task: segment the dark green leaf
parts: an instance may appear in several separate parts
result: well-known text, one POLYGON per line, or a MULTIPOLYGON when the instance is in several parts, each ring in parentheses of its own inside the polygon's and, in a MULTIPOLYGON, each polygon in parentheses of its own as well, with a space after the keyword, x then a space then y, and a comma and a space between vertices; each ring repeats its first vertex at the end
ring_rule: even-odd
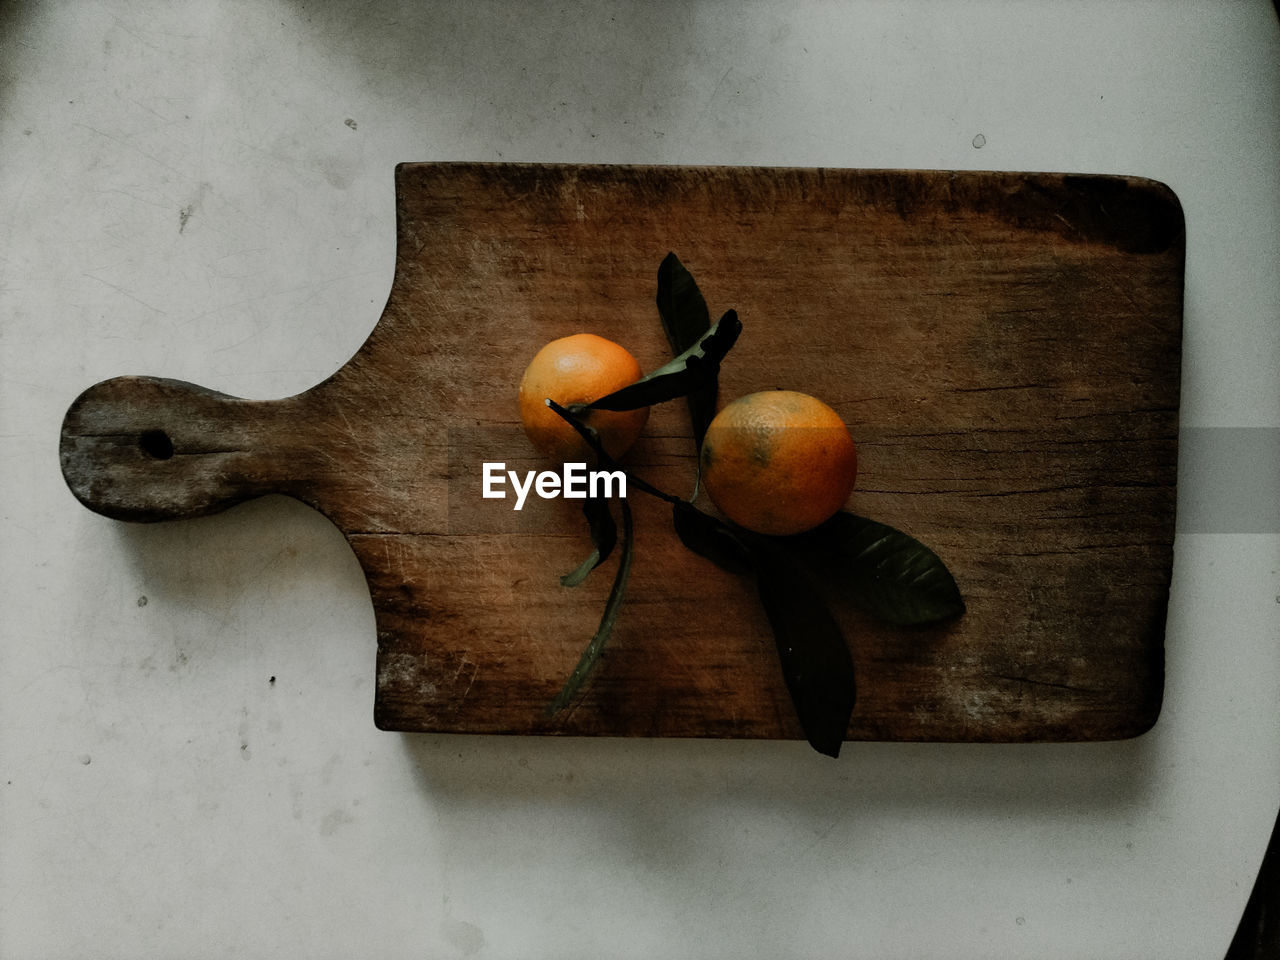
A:
POLYGON ((621 506, 623 531, 619 564, 599 625, 580 658, 578 663, 560 692, 547 707, 547 713, 552 716, 570 704, 600 657, 606 643, 615 625, 623 600, 632 562, 633 548, 633 528, 632 515, 627 501, 624 497, 620 502, 621 506))
POLYGON ((658 273, 657 305, 663 327, 673 355, 681 354, 698 340, 710 326, 710 317, 706 303, 692 276, 673 252, 668 253, 660 265, 658 273))
MULTIPOLYGON (((680 356, 701 338, 710 326, 710 317, 706 303, 691 274, 673 253, 669 253, 659 266, 656 299, 661 321, 673 355, 680 356)), ((687 395, 695 444, 699 447, 708 425, 716 412, 717 384, 705 384, 687 395)))
POLYGON ((746 548, 725 524, 698 509, 688 502, 682 500, 673 504, 673 521, 674 529, 684 545, 693 552, 710 560, 722 568, 734 573, 750 573, 753 567, 750 555, 746 548))
POLYGON ((930 549, 912 537, 887 525, 842 511, 813 531, 790 538, 794 547, 825 569, 840 590, 875 616, 896 625, 916 625, 944 620, 964 613, 965 605, 954 579, 942 560, 930 549))
POLYGON ((816 751, 836 758, 845 739, 856 696, 853 661, 839 626, 815 587, 785 552, 755 541, 750 549, 757 572, 758 591, 775 638, 785 681, 806 739, 816 751))
POLYGON ((774 635, 784 680, 806 739, 816 751, 835 758, 844 741, 857 694, 853 661, 840 628, 824 600, 781 538, 764 537, 733 527, 701 511, 682 500, 673 506, 673 520, 677 534, 687 548, 732 572, 756 572, 758 592, 774 635))
POLYGON ((617 529, 606 498, 598 497, 588 497, 583 504, 583 512, 587 519, 594 548, 592 552, 580 566, 570 573, 561 577, 560 581, 563 586, 570 587, 576 586, 583 582, 592 570, 607 559, 616 543, 617 529))
POLYGON ((709 385, 714 388, 722 361, 741 333, 741 324, 735 311, 730 310, 696 342, 674 359, 637 381, 590 403, 581 406, 581 410, 627 411, 649 406, 694 393, 709 385))

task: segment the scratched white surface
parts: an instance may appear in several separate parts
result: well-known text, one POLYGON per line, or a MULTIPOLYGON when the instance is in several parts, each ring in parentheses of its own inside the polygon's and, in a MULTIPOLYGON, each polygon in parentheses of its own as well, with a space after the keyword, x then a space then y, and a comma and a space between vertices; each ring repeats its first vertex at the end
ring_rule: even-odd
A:
POLYGON ((850 745, 835 763, 794 744, 408 737, 373 729, 374 637, 368 594, 344 541, 320 516, 278 497, 195 522, 140 528, 103 520, 75 504, 60 480, 55 446, 63 410, 83 386, 125 372, 165 375, 256 398, 304 390, 343 364, 377 321, 393 270, 392 165, 438 159, 984 168, 1130 173, 1166 180, 1181 196, 1189 225, 1184 421, 1193 426, 1279 426, 1280 34, 1269 2, 530 3, 75 0, 0 4, 0 552, 0 957, 979 957, 1204 958, 1223 954, 1246 898, 1280 800, 1280 537, 1180 535, 1169 629, 1166 710, 1152 734, 1133 742, 1085 746, 850 745))

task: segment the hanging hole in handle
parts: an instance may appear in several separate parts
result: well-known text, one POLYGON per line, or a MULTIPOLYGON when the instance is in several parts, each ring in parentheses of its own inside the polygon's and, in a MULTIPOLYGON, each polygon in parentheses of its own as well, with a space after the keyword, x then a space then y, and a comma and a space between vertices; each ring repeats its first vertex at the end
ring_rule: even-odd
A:
POLYGON ((162 430, 146 430, 139 437, 139 444, 144 453, 156 460, 166 460, 172 458, 174 454, 174 447, 171 438, 162 430))

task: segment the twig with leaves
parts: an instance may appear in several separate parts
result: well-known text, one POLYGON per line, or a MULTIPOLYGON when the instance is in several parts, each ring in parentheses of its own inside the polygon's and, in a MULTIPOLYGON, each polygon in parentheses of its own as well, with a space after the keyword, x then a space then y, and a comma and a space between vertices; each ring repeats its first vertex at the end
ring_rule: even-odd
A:
MULTIPOLYGON (((742 324, 732 309, 712 326, 704 299, 690 272, 670 253, 659 267, 657 307, 674 359, 634 383, 589 404, 564 407, 549 399, 546 403, 581 435, 607 470, 623 470, 631 487, 672 504, 673 528, 685 547, 729 571, 754 576, 761 603, 774 635, 784 679, 806 739, 820 753, 836 757, 848 731, 857 693, 853 659, 840 627, 815 582, 820 576, 880 620, 897 625, 918 625, 958 617, 966 609, 953 577, 932 549, 892 527, 842 511, 809 532, 783 537, 756 534, 697 508, 698 480, 688 501, 665 492, 619 466, 605 451, 596 433, 582 418, 591 410, 631 410, 684 397, 689 407, 696 450, 715 414, 720 365, 740 335, 742 324)), ((623 528, 620 542, 608 500, 590 497, 583 505, 594 547, 590 557, 560 581, 566 586, 578 585, 621 543, 620 561, 599 625, 562 690, 547 708, 552 715, 571 704, 601 655, 621 609, 633 558, 633 519, 625 498, 620 499, 623 528)))

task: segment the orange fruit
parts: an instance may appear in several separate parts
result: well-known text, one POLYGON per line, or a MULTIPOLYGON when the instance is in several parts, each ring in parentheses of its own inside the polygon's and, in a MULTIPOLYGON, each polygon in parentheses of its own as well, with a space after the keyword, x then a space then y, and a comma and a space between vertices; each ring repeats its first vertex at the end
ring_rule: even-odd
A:
MULTIPOLYGON (((595 455, 577 432, 544 402, 549 398, 566 407, 578 403, 590 403, 640 379, 642 371, 632 354, 617 343, 593 334, 581 333, 553 340, 538 351, 524 372, 519 388, 519 409, 525 433, 540 452, 557 462, 594 462, 595 455)), ((646 407, 632 411, 591 411, 581 418, 596 430, 606 452, 615 459, 622 456, 634 443, 647 421, 650 410, 646 407)))
POLYGON ((701 450, 702 483, 717 508, 731 521, 749 530, 768 535, 789 535, 803 532, 823 523, 843 507, 854 487, 857 464, 856 446, 845 424, 831 407, 810 395, 794 391, 778 390, 748 394, 726 405, 709 424, 701 450))

